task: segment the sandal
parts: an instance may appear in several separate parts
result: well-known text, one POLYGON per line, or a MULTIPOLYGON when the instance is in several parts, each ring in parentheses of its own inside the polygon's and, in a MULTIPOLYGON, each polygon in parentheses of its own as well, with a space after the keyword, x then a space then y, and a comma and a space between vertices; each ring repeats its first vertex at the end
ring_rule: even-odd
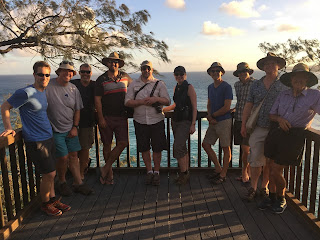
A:
POLYGON ((226 177, 221 177, 220 175, 215 179, 210 180, 211 183, 214 184, 220 184, 226 181, 226 177))
MULTIPOLYGON (((112 179, 109 180, 109 178, 108 180, 106 176, 104 179, 105 180, 105 184, 108 185, 113 185, 114 184, 114 180, 112 179)), ((101 177, 102 179, 102 176, 101 177)))
POLYGON ((98 178, 98 179, 102 185, 105 185, 107 180, 107 176, 103 177, 101 171, 100 167, 96 167, 96 171, 98 178))

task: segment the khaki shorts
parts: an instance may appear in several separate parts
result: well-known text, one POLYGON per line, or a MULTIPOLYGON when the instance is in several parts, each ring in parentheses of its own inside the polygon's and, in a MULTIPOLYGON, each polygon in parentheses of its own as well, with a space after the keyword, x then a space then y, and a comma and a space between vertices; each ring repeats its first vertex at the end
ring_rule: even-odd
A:
POLYGON ((226 147, 230 146, 231 140, 231 131, 232 119, 225 119, 227 120, 223 120, 214 125, 209 124, 209 126, 206 132, 203 142, 207 143, 211 145, 214 145, 219 138, 221 147, 226 147))
POLYGON ((93 127, 89 127, 87 128, 79 128, 78 133, 78 135, 80 143, 82 149, 90 149, 92 146, 94 142, 94 129, 93 127))
POLYGON ((250 149, 250 153, 248 157, 248 163, 249 161, 251 167, 262 167, 266 165, 266 158, 264 155, 264 143, 270 129, 266 128, 256 127, 250 136, 249 141, 250 149))

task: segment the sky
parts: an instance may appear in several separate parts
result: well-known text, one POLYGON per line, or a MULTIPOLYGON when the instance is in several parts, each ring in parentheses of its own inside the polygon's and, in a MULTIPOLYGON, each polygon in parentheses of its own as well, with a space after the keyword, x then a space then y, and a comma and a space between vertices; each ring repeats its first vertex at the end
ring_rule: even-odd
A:
MULTIPOLYGON (((147 25, 143 28, 144 32, 152 31, 156 39, 165 41, 169 47, 168 56, 171 62, 166 64, 144 52, 135 52, 134 57, 137 64, 147 59, 152 61, 155 68, 160 72, 172 72, 176 66, 183 65, 187 71, 205 71, 213 62, 217 61, 221 63, 225 70, 234 71, 239 62, 248 62, 251 68, 257 69, 256 62, 265 55, 258 47, 259 43, 267 42, 272 44, 286 41, 290 38, 296 40, 299 36, 303 39, 320 39, 320 32, 317 26, 320 21, 319 6, 318 0, 270 0, 266 1, 258 0, 239 0, 235 1, 223 0, 116 0, 117 5, 126 4, 132 12, 145 9, 152 15, 147 25)), ((32 73, 32 64, 40 58, 36 56, 31 56, 25 52, 18 50, 1 57, 0 62, 0 74, 25 74, 32 73)))

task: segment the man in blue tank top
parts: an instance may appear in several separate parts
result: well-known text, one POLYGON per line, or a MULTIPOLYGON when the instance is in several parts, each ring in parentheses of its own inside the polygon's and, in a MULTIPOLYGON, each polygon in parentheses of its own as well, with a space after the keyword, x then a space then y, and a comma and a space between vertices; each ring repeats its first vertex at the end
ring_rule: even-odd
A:
POLYGON ((215 164, 215 172, 209 176, 210 180, 213 184, 221 183, 225 181, 228 168, 231 157, 230 142, 231 144, 231 128, 232 122, 230 110, 231 102, 233 98, 232 88, 228 83, 222 80, 222 76, 225 72, 225 71, 219 62, 214 62, 207 71, 207 72, 212 78, 214 82, 208 86, 208 97, 207 110, 208 114, 207 118, 209 125, 204 139, 202 145, 204 149, 208 155, 209 159, 215 164), (222 169, 216 155, 211 146, 215 144, 218 139, 220 139, 220 144, 223 150, 224 155, 223 158, 223 165, 222 169))
POLYGON ((45 62, 41 61, 35 63, 33 67, 33 75, 35 80, 34 84, 28 86, 17 90, 6 102, 2 104, 1 109, 2 118, 5 130, 0 136, 7 136, 10 134, 15 135, 15 132, 12 128, 10 121, 10 108, 18 108, 20 113, 22 124, 22 133, 26 146, 27 157, 32 160, 36 168, 42 175, 42 180, 40 186, 40 194, 42 202, 41 210, 47 214, 53 216, 58 216, 71 209, 71 207, 60 202, 60 200, 55 198, 54 183, 54 179, 56 174, 55 163, 55 147, 52 130, 46 111, 48 107, 45 89, 49 83, 51 67, 45 62))

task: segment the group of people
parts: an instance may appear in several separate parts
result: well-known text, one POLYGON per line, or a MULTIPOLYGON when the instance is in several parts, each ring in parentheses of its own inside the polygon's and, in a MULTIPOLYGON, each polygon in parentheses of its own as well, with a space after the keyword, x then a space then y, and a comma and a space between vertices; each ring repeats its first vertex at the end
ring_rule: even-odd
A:
MULTIPOLYGON (((80 79, 71 80, 76 74, 74 63, 67 61, 62 61, 56 71, 57 77, 50 80, 51 69, 48 63, 41 61, 35 63, 33 67, 34 83, 15 92, 1 107, 1 112, 5 130, 0 136, 15 134, 10 122, 10 108, 19 108, 23 127, 22 132, 26 146, 27 156, 42 175, 40 194, 42 202, 41 209, 49 215, 57 216, 72 208, 62 202, 55 195, 55 189, 63 196, 71 195, 72 191, 86 195, 92 194, 93 190, 82 181, 90 164, 89 151, 94 141, 94 126, 97 120, 103 145, 104 167, 98 168, 99 182, 104 185, 114 185, 112 165, 128 145, 128 116, 132 111, 137 143, 137 152, 141 152, 146 168, 145 184, 160 186, 160 167, 162 151, 167 149, 167 139, 165 133, 164 112, 173 111, 172 120, 172 128, 174 136, 173 155, 178 161, 180 170, 175 182, 181 186, 190 180, 188 151, 186 143, 190 134, 194 134, 197 117, 197 98, 195 88, 188 83, 186 69, 182 66, 177 66, 173 73, 176 83, 172 105, 165 83, 153 77, 153 64, 147 60, 140 64, 141 76, 133 81, 128 74, 119 70, 126 64, 115 51, 100 61, 109 69, 95 81, 91 81, 92 71, 91 66, 85 63, 80 66, 80 79), (66 178, 67 168, 72 173, 73 179, 72 189, 67 183, 66 178), (113 134, 117 142, 112 149, 113 134)), ((278 71, 286 65, 285 60, 269 52, 268 55, 257 62, 257 67, 266 73, 259 81, 251 77, 253 71, 246 62, 239 63, 233 74, 240 79, 234 86, 237 98, 236 109, 230 109, 233 97, 232 86, 221 78, 226 73, 220 62, 215 62, 206 70, 214 82, 208 86, 207 119, 209 123, 202 145, 215 167, 213 173, 208 176, 211 183, 218 184, 226 181, 227 172, 231 156, 231 130, 234 129, 234 143, 242 146, 242 175, 237 179, 251 185, 245 198, 251 202, 257 195, 258 179, 263 171, 261 187, 264 198, 259 205, 260 210, 270 208, 276 213, 282 213, 286 206, 284 195, 286 183, 282 175, 283 167, 290 165, 300 165, 304 142, 304 130, 310 125, 315 113, 320 113, 320 94, 318 90, 308 89, 319 81, 304 63, 296 65, 291 72, 282 75, 279 81, 278 71), (255 128, 251 133, 247 132, 246 124, 252 110, 262 102, 255 128), (221 166, 212 147, 219 138, 223 153, 223 165, 221 166), (236 119, 233 125, 231 114, 234 110, 236 119)))

